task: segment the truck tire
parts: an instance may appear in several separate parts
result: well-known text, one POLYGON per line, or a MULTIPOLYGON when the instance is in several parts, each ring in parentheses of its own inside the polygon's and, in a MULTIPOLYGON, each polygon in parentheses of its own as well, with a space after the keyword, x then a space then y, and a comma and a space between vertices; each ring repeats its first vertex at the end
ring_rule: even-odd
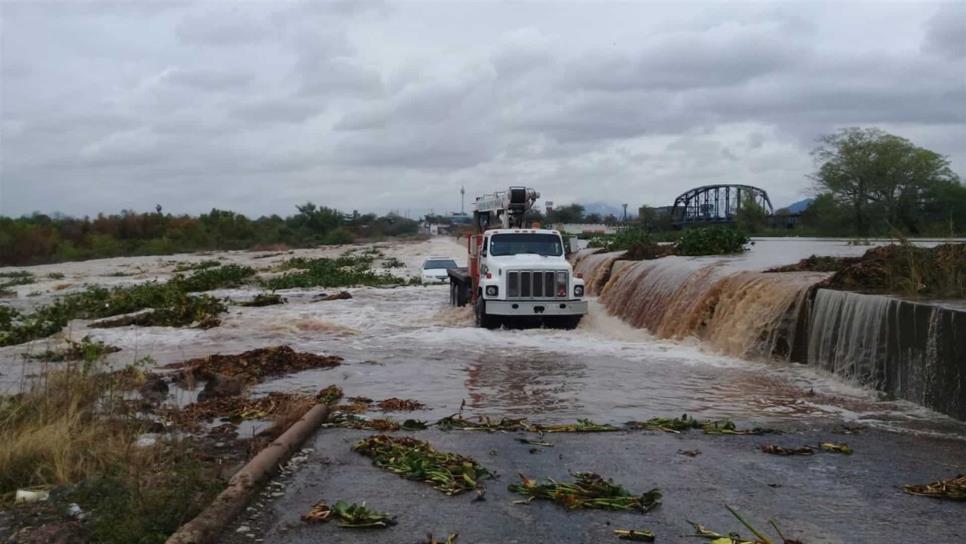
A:
POLYGON ((484 299, 481 297, 476 300, 475 310, 476 326, 488 329, 496 329, 502 326, 498 317, 487 314, 485 308, 486 304, 484 299))

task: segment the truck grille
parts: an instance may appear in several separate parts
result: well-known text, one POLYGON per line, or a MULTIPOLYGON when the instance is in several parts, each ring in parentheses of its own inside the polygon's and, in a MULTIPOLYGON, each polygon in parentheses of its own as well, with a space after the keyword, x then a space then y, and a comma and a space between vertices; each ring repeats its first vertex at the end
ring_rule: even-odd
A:
POLYGON ((565 271, 508 271, 507 298, 523 299, 562 298, 567 298, 567 289, 569 285, 569 274, 565 271), (563 274, 563 296, 559 296, 556 286, 556 275, 559 273, 563 274))

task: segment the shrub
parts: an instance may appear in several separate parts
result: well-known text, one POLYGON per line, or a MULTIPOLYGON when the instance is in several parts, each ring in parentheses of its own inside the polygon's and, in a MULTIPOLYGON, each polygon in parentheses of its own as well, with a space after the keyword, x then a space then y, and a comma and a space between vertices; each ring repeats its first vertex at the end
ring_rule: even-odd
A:
POLYGON ((702 228, 691 228, 684 231, 675 244, 676 254, 687 256, 722 255, 740 253, 746 251, 746 246, 750 240, 748 236, 737 230, 726 227, 706 227, 702 228))

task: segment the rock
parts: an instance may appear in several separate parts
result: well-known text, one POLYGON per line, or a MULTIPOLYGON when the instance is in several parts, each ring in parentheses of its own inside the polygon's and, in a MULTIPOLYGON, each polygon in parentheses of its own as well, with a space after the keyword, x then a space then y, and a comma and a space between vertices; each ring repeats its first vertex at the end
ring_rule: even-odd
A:
POLYGON ((336 300, 349 299, 353 298, 349 292, 345 291, 338 292, 340 293, 330 295, 325 293, 320 294, 313 298, 313 302, 328 301, 336 300))
POLYGON ((45 524, 38 527, 25 527, 16 532, 7 542, 9 544, 84 544, 85 540, 80 524, 76 522, 68 522, 64 523, 59 523, 45 524))
POLYGON ((168 383, 160 376, 156 374, 149 374, 144 384, 140 387, 139 392, 146 401, 156 404, 160 403, 167 397, 169 390, 168 383))
POLYGON ((236 396, 240 395, 243 391, 245 384, 244 380, 239 377, 228 376, 221 374, 213 373, 207 381, 204 388, 198 396, 198 401, 203 401, 207 399, 236 396))

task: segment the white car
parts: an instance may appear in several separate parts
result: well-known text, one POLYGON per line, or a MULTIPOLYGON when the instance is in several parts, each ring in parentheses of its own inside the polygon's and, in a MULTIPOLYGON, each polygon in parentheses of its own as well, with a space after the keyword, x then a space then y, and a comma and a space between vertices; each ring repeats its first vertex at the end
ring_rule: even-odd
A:
POLYGON ((423 284, 442 283, 448 282, 448 277, 447 270, 451 268, 457 268, 457 264, 453 259, 446 257, 429 257, 424 262, 422 268, 421 279, 423 284))

